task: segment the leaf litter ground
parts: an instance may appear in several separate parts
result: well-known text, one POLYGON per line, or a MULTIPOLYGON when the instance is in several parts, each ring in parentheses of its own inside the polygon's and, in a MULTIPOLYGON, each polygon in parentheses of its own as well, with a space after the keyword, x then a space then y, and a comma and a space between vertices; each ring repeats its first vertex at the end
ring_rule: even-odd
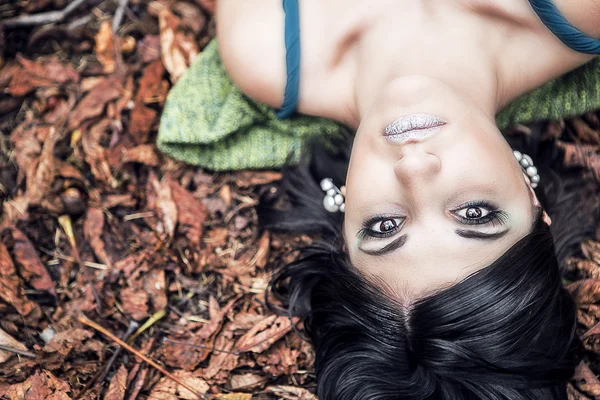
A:
MULTIPOLYGON (((0 16, 6 27, 0 32, 0 127, 2 134, 0 145, 0 221, 0 399, 180 399, 213 398, 236 400, 255 398, 314 399, 313 349, 292 328, 296 322, 271 314, 266 306, 264 292, 269 280, 269 267, 309 238, 294 238, 258 231, 256 208, 260 195, 276 189, 280 173, 263 171, 215 174, 165 158, 155 147, 157 124, 166 96, 173 84, 214 35, 214 0, 154 1, 25 0, 0 6, 0 16), (29 21, 39 17, 50 25, 29 21)), ((600 399, 600 363, 600 228, 595 235, 583 243, 577 257, 569 259, 568 285, 579 306, 579 334, 585 346, 584 357, 568 390, 572 399, 600 399)), ((564 167, 575 170, 592 185, 600 185, 600 113, 589 113, 578 118, 544 124, 542 132, 564 156, 564 167)), ((515 128, 513 135, 531 135, 530 127, 515 128)))

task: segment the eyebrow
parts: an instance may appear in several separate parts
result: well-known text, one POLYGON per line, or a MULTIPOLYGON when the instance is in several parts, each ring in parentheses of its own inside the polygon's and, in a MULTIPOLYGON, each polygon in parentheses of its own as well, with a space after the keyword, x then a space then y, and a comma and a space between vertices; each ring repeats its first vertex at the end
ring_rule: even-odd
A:
POLYGON ((486 233, 478 231, 472 230, 464 230, 458 229, 454 232, 459 236, 469 239, 488 240, 497 240, 501 238, 507 234, 511 229, 507 229, 503 231, 492 233, 486 233))
POLYGON ((381 256, 387 254, 396 250, 403 246, 407 240, 407 233, 399 237, 382 248, 377 250, 366 250, 359 246, 359 250, 369 255, 376 256, 381 256))

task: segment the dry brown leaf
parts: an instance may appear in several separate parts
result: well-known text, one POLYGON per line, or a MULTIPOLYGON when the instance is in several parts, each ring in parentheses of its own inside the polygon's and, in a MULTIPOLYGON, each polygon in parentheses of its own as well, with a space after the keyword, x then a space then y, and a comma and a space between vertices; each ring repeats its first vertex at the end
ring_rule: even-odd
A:
POLYGON ((122 163, 134 162, 156 167, 160 165, 160 159, 154 144, 143 144, 138 146, 124 150, 121 159, 122 163))
POLYGON ((68 122, 67 129, 72 130, 80 127, 81 123, 86 120, 97 117, 101 115, 107 103, 118 98, 122 94, 123 88, 123 77, 119 75, 111 75, 111 76, 93 87, 90 91, 77 105, 73 111, 68 122))
POLYGON ((167 81, 163 79, 163 77, 166 71, 161 61, 159 60, 154 61, 144 68, 142 75, 139 81, 139 89, 136 98, 139 101, 145 104, 152 104, 157 103, 162 104, 165 100, 169 89, 169 85, 167 81))
MULTIPOLYGON (((155 209, 160 217, 162 222, 162 228, 169 237, 174 237, 178 214, 176 205, 173 199, 171 187, 168 176, 164 178, 159 182, 154 172, 150 172, 148 179, 148 184, 155 195, 155 204, 149 204, 149 207, 155 209)), ((151 202, 149 195, 149 203, 151 202)))
POLYGON ((43 349, 46 353, 54 353, 56 352, 66 357, 73 349, 77 350, 82 346, 83 342, 92 337, 94 333, 85 329, 75 328, 56 333, 43 349))
POLYGON ((58 131, 54 126, 49 129, 49 134, 45 141, 39 158, 37 162, 30 165, 27 169, 26 195, 30 204, 36 205, 41 204, 50 191, 55 175, 55 163, 54 151, 56 143, 59 139, 60 135, 58 131))
POLYGON ((265 185, 273 182, 281 180, 282 176, 282 172, 268 171, 242 171, 234 173, 235 183, 237 187, 243 188, 247 188, 253 186, 265 185))
POLYGON ((250 373, 246 374, 240 375, 234 375, 230 377, 229 383, 232 390, 249 390, 254 389, 260 387, 265 384, 269 379, 266 377, 250 373))
POLYGON ((570 284, 566 287, 569 291, 573 297, 575 302, 579 305, 588 304, 592 304, 597 303, 600 299, 600 280, 592 279, 585 279, 587 280, 578 281, 570 284))
POLYGON ((7 92, 13 96, 23 96, 36 89, 42 87, 47 87, 79 81, 79 76, 72 66, 63 63, 53 57, 32 61, 18 54, 17 59, 22 68, 17 68, 13 75, 9 86, 7 92))
MULTIPOLYGON (((180 399, 189 400, 197 400, 199 397, 182 386, 168 378, 163 377, 153 388, 147 400, 176 400, 180 399)), ((173 372, 173 375, 178 378, 184 383, 189 386, 197 392, 203 394, 207 392, 210 387, 206 381, 196 376, 192 372, 181 370, 173 372)))
POLYGON ((192 248, 199 248, 201 238, 203 234, 203 224, 208 217, 208 213, 205 205, 201 202, 195 199, 192 194, 179 185, 179 183, 171 179, 170 184, 174 200, 176 204, 178 212, 178 222, 179 230, 188 238, 192 248))
POLYGON ((271 345, 291 331, 292 327, 292 324, 289 318, 285 316, 277 316, 273 315, 266 318, 251 329, 239 339, 235 346, 236 350, 243 352, 250 351, 256 353, 260 353, 269 348, 271 345))
POLYGON ((10 386, 6 394, 10 400, 19 400, 23 399, 30 400, 71 400, 69 393, 72 393, 68 383, 60 379, 57 379, 50 371, 38 371, 35 375, 31 376, 24 382, 10 386))
POLYGON ((145 292, 149 294, 153 308, 153 312, 155 312, 166 309, 167 303, 165 273, 164 269, 154 268, 144 275, 143 285, 145 292))
POLYGON ((318 398, 313 394, 306 389, 298 387, 279 385, 275 386, 269 386, 266 390, 276 395, 279 399, 294 400, 318 400, 318 398))
POLYGON ((208 339, 214 335, 218 331, 222 325, 225 317, 233 308, 235 304, 239 298, 239 295, 233 299, 224 307, 220 308, 217 301, 210 295, 209 302, 209 309, 210 321, 205 325, 202 328, 197 334, 197 336, 204 339, 208 339))
POLYGON ((583 145, 558 141, 556 146, 564 151, 564 166, 572 168, 585 168, 592 172, 596 182, 600 182, 600 151, 597 145, 583 145))
POLYGON ((600 270, 600 243, 595 241, 588 240, 582 243, 581 246, 582 251, 585 256, 586 257, 597 264, 600 270))
MULTIPOLYGON (((5 332, 0 328, 0 345, 6 346, 15 349, 20 350, 27 351, 27 347, 22 343, 16 340, 11 336, 5 332)), ((0 364, 5 362, 16 354, 6 351, 0 350, 0 364)))
POLYGON ((254 264, 260 268, 264 268, 267 264, 269 256, 270 240, 269 233, 265 231, 261 237, 259 241, 258 249, 253 259, 254 264))
POLYGON ((20 315, 30 322, 37 321, 41 316, 41 310, 37 304, 27 299, 24 293, 22 284, 16 272, 15 267, 7 249, 4 244, 0 242, 0 299, 14 307, 20 315))
POLYGON ((106 251, 102 236, 104 224, 104 214, 102 209, 90 207, 87 212, 84 222, 84 237, 89 243, 96 256, 99 260, 110 268, 112 265, 109 255, 106 251))
POLYGON ((225 381, 231 371, 237 367, 240 356, 233 351, 234 344, 232 338, 232 333, 226 329, 217 336, 213 347, 222 351, 218 352, 214 352, 211 356, 208 367, 202 370, 202 376, 208 379, 213 379, 225 381))
POLYGON ((134 105, 131 116, 131 120, 129 128, 129 132, 131 136, 138 144, 142 144, 148 141, 151 129, 154 127, 157 117, 157 113, 154 109, 150 108, 138 101, 134 105))
POLYGON ((109 74, 115 71, 116 62, 115 61, 115 56, 114 39, 110 20, 104 20, 101 24, 98 32, 95 37, 95 51, 98 60, 103 67, 104 73, 109 74))
POLYGON ((106 150, 101 146, 100 142, 105 132, 110 126, 110 121, 104 120, 90 128, 88 132, 83 135, 82 142, 82 146, 85 156, 85 161, 89 164, 91 171, 95 178, 104 183, 109 185, 113 182, 114 178, 113 178, 106 150))
POLYGON ((12 236, 14 241, 14 245, 13 249, 14 259, 19 267, 20 274, 34 289, 47 292, 56 297, 56 293, 54 284, 47 270, 39 258, 35 249, 25 234, 16 228, 12 228, 12 236))
POLYGON ((588 365, 583 362, 581 362, 578 366, 575 372, 573 379, 576 382, 579 389, 586 393, 586 394, 595 398, 600 398, 600 382, 593 372, 589 369, 588 365))
POLYGON ((171 10, 173 10, 182 19, 181 24, 184 27, 191 30, 195 36, 199 34, 205 26, 207 19, 202 11, 198 7, 187 2, 179 1, 171 6, 171 10))
POLYGON ((199 52, 195 39, 193 35, 189 35, 180 30, 181 21, 166 7, 162 7, 159 13, 160 43, 161 47, 161 56, 163 64, 170 75, 173 82, 176 82, 183 74, 199 52))
POLYGON ((147 318, 149 313, 147 304, 149 296, 144 290, 138 290, 130 288, 122 288, 120 294, 123 311, 134 320, 141 320, 147 318))
POLYGON ((215 395, 215 398, 221 400, 251 400, 253 396, 251 393, 228 393, 224 394, 219 394, 215 395))
POLYGON ((111 378, 109 386, 104 396, 104 400, 122 400, 124 399, 127 386, 127 369, 121 364, 116 374, 111 378))

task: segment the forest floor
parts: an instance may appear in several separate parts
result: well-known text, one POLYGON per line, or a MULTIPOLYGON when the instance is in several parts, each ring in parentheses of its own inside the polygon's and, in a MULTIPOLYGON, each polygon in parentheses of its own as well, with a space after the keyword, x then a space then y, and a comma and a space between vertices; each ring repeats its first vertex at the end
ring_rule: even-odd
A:
MULTIPOLYGON (((0 399, 177 399, 214 398, 236 400, 256 398, 316 399, 312 346, 297 334, 288 318, 275 316, 265 307, 265 291, 274 261, 291 252, 302 238, 285 237, 258 230, 256 207, 261 193, 276 186, 281 173, 273 171, 213 173, 166 158, 155 147, 158 122, 165 99, 174 82, 214 36, 214 0, 158 1, 136 0, 21 0, 0 2, 0 123, 0 399)), ((571 281, 567 284, 579 303, 579 335, 584 342, 583 360, 569 389, 572 399, 600 399, 600 262, 600 229, 569 262, 571 281)), ((553 138, 564 153, 565 167, 580 168, 582 178, 600 184, 600 111, 565 121, 554 121, 543 126, 545 136, 553 138)), ((518 134, 526 135, 528 127, 520 127, 518 134)))

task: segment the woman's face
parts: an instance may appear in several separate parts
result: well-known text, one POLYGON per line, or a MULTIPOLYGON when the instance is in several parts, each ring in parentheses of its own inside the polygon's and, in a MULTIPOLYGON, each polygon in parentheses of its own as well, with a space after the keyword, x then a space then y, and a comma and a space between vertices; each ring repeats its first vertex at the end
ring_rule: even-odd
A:
POLYGON ((376 279, 401 296, 422 296, 443 286, 455 283, 472 273, 490 264, 530 231, 538 204, 510 147, 495 125, 482 109, 439 81, 421 75, 393 81, 362 119, 355 138, 346 183, 346 205, 344 233, 351 261, 363 274, 376 279), (431 114, 447 122, 430 136, 402 142, 395 140, 404 136, 385 136, 386 128, 397 129, 393 122, 404 116, 414 114, 431 114))

